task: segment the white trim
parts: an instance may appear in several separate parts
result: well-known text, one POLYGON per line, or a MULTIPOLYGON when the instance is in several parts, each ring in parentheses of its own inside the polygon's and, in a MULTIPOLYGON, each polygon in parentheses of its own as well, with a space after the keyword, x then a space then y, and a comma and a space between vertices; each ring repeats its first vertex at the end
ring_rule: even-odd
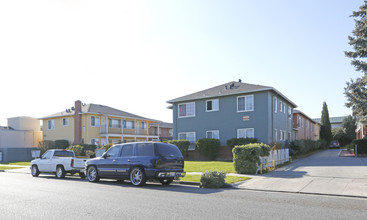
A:
POLYGON ((219 111, 219 99, 209 99, 211 100, 206 100, 206 104, 205 109, 206 107, 206 112, 212 112, 219 111), (217 109, 213 109, 213 105, 213 101, 217 101, 218 103, 218 107, 217 105, 218 108, 217 109), (208 110, 207 107, 209 106, 207 106, 209 101, 211 101, 212 103, 212 110, 208 110))
POLYGON ((278 102, 277 97, 274 96, 274 105, 276 106, 273 106, 274 110, 274 113, 277 113, 278 109, 278 102))
POLYGON ((196 115, 196 106, 195 102, 189 102, 185 103, 181 103, 177 105, 177 110, 178 118, 182 118, 195 117, 196 115), (187 105, 189 104, 193 104, 193 106, 194 110, 193 115, 191 115, 187 116, 187 105), (180 105, 185 105, 186 107, 185 106, 186 110, 186 115, 184 116, 180 116, 180 105))
POLYGON ((277 142, 278 141, 278 137, 277 133, 278 135, 277 129, 274 129, 274 138, 275 136, 274 141, 277 142))
POLYGON ((254 111, 254 95, 248 95, 244 96, 237 96, 237 112, 249 112, 254 111), (248 97, 252 97, 252 109, 250 110, 246 110, 246 98, 248 97), (239 98, 244 98, 244 110, 239 110, 239 98))
POLYGON ((220 135, 219 130, 208 130, 210 131, 206 131, 206 138, 208 138, 208 132, 213 132, 211 133, 216 132, 218 133, 218 138, 213 138, 212 136, 212 139, 216 139, 220 140, 220 135))

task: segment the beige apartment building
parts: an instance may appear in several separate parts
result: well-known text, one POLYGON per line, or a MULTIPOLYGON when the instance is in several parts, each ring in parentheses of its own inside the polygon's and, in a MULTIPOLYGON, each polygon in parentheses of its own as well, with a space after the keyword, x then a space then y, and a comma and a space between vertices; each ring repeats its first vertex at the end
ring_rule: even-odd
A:
POLYGON ((153 123, 159 123, 159 121, 143 117, 103 105, 95 104, 82 104, 82 102, 78 100, 72 108, 70 109, 40 118, 43 120, 43 139, 52 141, 59 140, 68 140, 70 144, 94 144, 100 146, 102 146, 108 143, 118 143, 140 141, 149 141, 159 139, 158 133, 153 132, 149 132, 149 125, 153 123))

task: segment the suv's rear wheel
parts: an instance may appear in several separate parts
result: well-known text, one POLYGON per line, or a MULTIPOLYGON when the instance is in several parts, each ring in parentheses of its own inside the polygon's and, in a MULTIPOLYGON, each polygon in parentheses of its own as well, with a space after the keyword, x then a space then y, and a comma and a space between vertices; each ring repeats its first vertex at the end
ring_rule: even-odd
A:
POLYGON ((97 168, 94 166, 90 166, 89 168, 88 166, 87 173, 87 178, 89 182, 98 182, 100 178, 98 174, 97 168))
POLYGON ((38 177, 40 173, 38 169, 37 165, 33 165, 31 171, 32 176, 34 177, 38 177))
POLYGON ((160 179, 161 184, 164 185, 168 185, 172 183, 174 178, 170 178, 168 179, 160 179))
POLYGON ((139 167, 135 167, 131 170, 130 175, 130 179, 131 183, 135 186, 141 186, 145 184, 146 180, 144 171, 140 168, 139 167))
POLYGON ((59 179, 65 178, 66 173, 64 167, 60 165, 58 167, 57 165, 56 172, 56 177, 59 179))

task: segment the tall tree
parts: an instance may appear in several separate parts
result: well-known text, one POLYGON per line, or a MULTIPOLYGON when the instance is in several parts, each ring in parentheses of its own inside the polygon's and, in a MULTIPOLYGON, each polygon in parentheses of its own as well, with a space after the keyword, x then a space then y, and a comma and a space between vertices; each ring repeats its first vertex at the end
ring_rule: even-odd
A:
POLYGON ((331 141, 332 137, 331 129, 331 125, 329 117, 328 108, 326 102, 324 102, 323 105, 321 120, 320 137, 322 139, 326 140, 328 144, 331 141))
POLYGON ((342 123, 342 127, 345 135, 345 138, 350 142, 346 144, 348 144, 354 139, 356 139, 356 132, 355 132, 357 127, 356 126, 356 118, 349 115, 349 116, 344 119, 342 123))
POLYGON ((349 42, 353 49, 352 51, 346 51, 345 54, 348 57, 352 59, 351 64, 359 71, 363 73, 363 75, 355 80, 351 80, 350 82, 347 82, 347 86, 345 88, 345 94, 347 98, 346 106, 352 109, 353 113, 358 116, 360 120, 366 120, 367 116, 367 62, 365 61, 367 57, 367 1, 365 0, 363 5, 359 9, 359 11, 354 11, 351 17, 355 17, 355 28, 352 32, 352 36, 348 36, 349 42))

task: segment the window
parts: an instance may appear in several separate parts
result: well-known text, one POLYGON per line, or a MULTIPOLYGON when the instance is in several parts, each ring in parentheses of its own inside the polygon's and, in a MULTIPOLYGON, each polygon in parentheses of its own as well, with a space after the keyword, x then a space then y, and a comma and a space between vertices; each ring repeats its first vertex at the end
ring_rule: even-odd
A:
POLYGON ((280 112, 283 112, 284 106, 284 104, 281 100, 280 102, 280 112))
POLYGON ((254 110, 254 97, 253 95, 249 95, 247 96, 243 96, 237 97, 237 112, 252 111, 254 110))
POLYGON ((288 107, 288 118, 291 119, 292 117, 292 109, 289 105, 288 107))
POLYGON ((54 130, 55 128, 55 120, 48 120, 48 130, 54 130))
POLYGON ((133 145, 131 144, 126 144, 125 146, 124 144, 121 152, 121 156, 123 157, 126 157, 133 156, 133 145))
POLYGON ((121 128, 121 120, 119 119, 109 119, 109 127, 112 128, 121 128))
POLYGON ((283 107, 283 112, 286 113, 286 104, 284 102, 283 107))
POLYGON ((303 117, 299 116, 297 118, 297 127, 301 127, 302 125, 302 118, 303 117))
POLYGON ((283 137, 283 132, 284 131, 280 130, 280 141, 282 141, 284 136, 283 137))
POLYGON ((178 116, 179 118, 186 117, 194 117, 195 115, 195 102, 190 102, 192 103, 179 104, 178 107, 178 116))
POLYGON ((274 141, 277 142, 278 141, 277 130, 278 129, 274 129, 274 141))
POLYGON ((154 147, 153 143, 141 143, 136 145, 137 152, 137 156, 154 156, 154 147))
POLYGON ((118 156, 120 152, 120 150, 122 146, 116 146, 112 147, 108 150, 106 154, 108 155, 106 156, 113 157, 118 157, 118 156))
POLYGON ((63 126, 69 126, 69 118, 63 118, 62 121, 63 126))
POLYGON ((99 139, 91 139, 91 144, 94 145, 99 146, 99 139))
POLYGON ((91 116, 91 126, 94 127, 99 127, 99 117, 93 116, 91 116))
POLYGON ((135 124, 134 121, 129 121, 125 120, 124 123, 124 128, 129 129, 134 129, 135 128, 135 124))
POLYGON ((156 143, 155 144, 156 146, 159 154, 163 156, 172 157, 182 157, 182 154, 178 148, 170 144, 156 143))
POLYGON ((219 111, 219 100, 217 99, 213 100, 210 100, 206 101, 206 111, 208 112, 215 111, 219 111))
POLYGON ((277 99, 278 98, 274 97, 274 112, 277 113, 278 106, 277 102, 278 103, 277 99))
POLYGON ((291 141, 291 132, 288 132, 288 140, 291 141))
POLYGON ((147 128, 147 123, 146 122, 142 122, 141 124, 142 126, 142 130, 146 130, 147 128))
POLYGON ((72 151, 58 150, 59 151, 55 151, 53 157, 75 157, 74 153, 72 151))
POLYGON ((256 137, 254 135, 254 128, 246 128, 244 129, 237 129, 237 138, 252 138, 256 137))
POLYGON ((190 143, 189 150, 193 150, 195 149, 196 137, 196 133, 194 132, 180 132, 182 133, 178 133, 178 139, 184 139, 189 141, 190 143))
POLYGON ((44 159, 50 159, 52 154, 52 152, 50 151, 48 151, 44 153, 41 158, 44 159))
POLYGON ((213 130, 215 131, 207 131, 206 134, 206 138, 215 139, 219 139, 219 131, 217 130, 213 130))

